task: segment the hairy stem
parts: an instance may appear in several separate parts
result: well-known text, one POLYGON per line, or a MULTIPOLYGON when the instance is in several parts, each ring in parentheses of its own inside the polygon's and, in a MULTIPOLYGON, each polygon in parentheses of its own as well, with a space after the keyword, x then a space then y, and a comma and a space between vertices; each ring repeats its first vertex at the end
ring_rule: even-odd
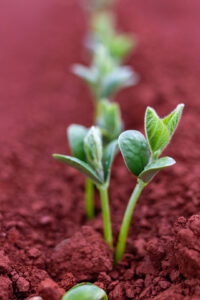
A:
POLYGON ((85 201, 86 213, 87 219, 91 219, 94 218, 95 214, 94 201, 94 186, 92 181, 88 178, 86 178, 85 193, 85 201))
POLYGON ((119 260, 123 258, 124 253, 126 245, 126 241, 128 234, 131 221, 133 212, 138 199, 142 191, 146 185, 142 180, 138 180, 138 182, 129 200, 124 216, 120 231, 117 244, 115 256, 115 265, 117 264, 119 260))
POLYGON ((112 250, 113 246, 112 230, 111 223, 109 206, 108 192, 108 188, 104 186, 98 186, 98 187, 100 194, 102 210, 103 219, 104 227, 104 238, 107 243, 110 247, 112 250))

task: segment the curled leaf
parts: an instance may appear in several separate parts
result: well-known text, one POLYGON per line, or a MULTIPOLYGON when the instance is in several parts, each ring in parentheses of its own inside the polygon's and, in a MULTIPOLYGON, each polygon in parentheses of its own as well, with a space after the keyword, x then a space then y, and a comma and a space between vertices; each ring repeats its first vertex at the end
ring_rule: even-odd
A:
POLYGON ((67 130, 67 134, 69 141, 71 150, 74 156, 79 159, 83 161, 86 161, 86 157, 84 149, 84 139, 88 131, 88 129, 83 126, 74 124, 73 124, 69 126, 67 130))
POLYGON ((143 134, 138 131, 133 130, 129 130, 124 132, 120 135, 118 140, 119 146, 121 152, 127 167, 131 173, 132 173, 136 176, 137 176, 143 171, 149 160, 149 151, 148 144, 143 134))
POLYGON ((118 148, 118 142, 119 141, 115 140, 113 141, 107 145, 104 151, 103 158, 104 176, 104 182, 107 183, 109 182, 109 179, 111 170, 111 166, 115 156, 117 154, 118 148))
POLYGON ((84 148, 87 160, 87 161, 92 168, 94 168, 96 172, 100 177, 103 181, 104 178, 102 162, 103 152, 102 140, 100 131, 98 127, 92 126, 85 137, 84 142, 84 148))

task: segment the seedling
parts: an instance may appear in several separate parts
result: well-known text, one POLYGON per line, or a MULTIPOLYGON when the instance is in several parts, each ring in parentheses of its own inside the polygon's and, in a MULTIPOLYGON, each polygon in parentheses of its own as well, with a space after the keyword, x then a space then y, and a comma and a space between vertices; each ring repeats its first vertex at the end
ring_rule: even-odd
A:
POLYGON ((91 24, 91 34, 88 39, 87 46, 93 51, 101 44, 105 46, 109 51, 111 55, 117 62, 117 63, 121 63, 127 56, 136 44, 136 39, 127 34, 121 34, 116 31, 116 23, 114 15, 110 12, 104 12, 106 11, 94 14, 91 24))
POLYGON ((145 127, 146 139, 143 134, 138 131, 130 130, 123 132, 119 137, 118 141, 120 150, 124 159, 126 165, 130 172, 137 177, 137 184, 131 196, 126 210, 124 216, 120 231, 116 250, 115 259, 115 264, 123 257, 128 233, 133 212, 138 199, 145 186, 149 184, 154 177, 160 170, 175 164, 175 160, 170 157, 165 157, 159 158, 159 157, 170 141, 177 127, 181 117, 184 106, 183 104, 179 104, 174 111, 166 117, 162 119, 157 115, 154 109, 147 107, 145 117, 145 127))
POLYGON ((104 290, 93 284, 89 283, 82 283, 77 285, 72 288, 63 296, 61 300, 108 300, 108 298, 104 290))
POLYGON ((90 67, 85 66, 77 64, 73 66, 73 73, 85 80, 88 84, 91 90, 95 100, 95 104, 103 99, 107 99, 111 97, 118 91, 123 88, 128 87, 134 85, 138 82, 138 76, 130 67, 126 66, 120 66, 115 62, 108 49, 104 45, 100 44, 94 49, 94 55, 92 63, 90 67))
POLYGON ((71 125, 68 130, 68 135, 70 144, 74 157, 65 155, 55 154, 53 156, 54 158, 67 164, 68 165, 73 167, 83 173, 89 180, 87 183, 86 196, 86 208, 88 217, 93 217, 94 214, 93 199, 91 199, 91 182, 96 185, 100 193, 104 226, 104 237, 109 246, 112 248, 113 244, 112 239, 112 231, 110 217, 109 206, 108 193, 108 189, 110 178, 110 172, 112 163, 116 153, 118 149, 118 145, 117 140, 111 142, 103 149, 102 135, 99 128, 92 126, 89 130, 82 126, 78 125, 71 125))

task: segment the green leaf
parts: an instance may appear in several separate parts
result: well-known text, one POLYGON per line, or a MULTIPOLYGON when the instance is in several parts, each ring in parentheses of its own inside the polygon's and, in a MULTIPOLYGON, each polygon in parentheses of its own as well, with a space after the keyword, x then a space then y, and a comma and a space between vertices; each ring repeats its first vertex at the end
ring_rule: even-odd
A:
POLYGON ((157 151, 159 155, 160 155, 163 150, 167 145, 169 143, 170 137, 169 132, 166 126, 160 118, 159 118, 154 109, 147 107, 146 113, 145 116, 145 130, 148 142, 152 152, 154 155, 157 151))
POLYGON ((88 129, 83 126, 74 124, 73 124, 69 126, 67 130, 67 134, 69 141, 71 150, 74 156, 79 159, 83 161, 86 161, 86 157, 84 149, 84 139, 88 131, 88 129))
POLYGON ((175 160, 169 157, 163 157, 159 159, 149 163, 145 168, 139 175, 139 178, 143 180, 145 182, 150 182, 153 178, 161 169, 174 165, 176 162, 175 160))
POLYGON ((107 101, 99 101, 98 106, 97 121, 97 125, 100 127, 104 140, 105 143, 109 142, 117 138, 121 132, 123 126, 121 118, 120 109, 118 104, 116 103, 111 103, 107 101))
POLYGON ((98 184, 102 184, 103 182, 102 180, 88 164, 82 161, 77 158, 69 156, 57 154, 53 154, 53 157, 57 160, 63 162, 68 165, 78 170, 89 178, 94 182, 92 183, 98 184))
POLYGON ((130 37, 127 35, 121 34, 119 35, 120 34, 116 35, 110 40, 110 50, 112 55, 118 59, 121 60, 130 52, 133 47, 135 41, 130 37))
POLYGON ((69 290, 62 298, 62 300, 108 300, 108 298, 104 290, 93 284, 89 283, 80 283, 82 284, 78 284, 69 290))
POLYGON ((162 119, 163 123, 165 124, 169 131, 170 135, 171 138, 174 133, 178 125, 181 118, 184 106, 184 104, 179 104, 173 112, 166 117, 162 119))
POLYGON ((73 73, 83 79, 87 82, 92 85, 95 84, 98 78, 98 73, 96 69, 94 68, 89 68, 82 65, 76 64, 74 66, 73 64, 72 71, 73 73))
POLYGON ((104 176, 104 182, 107 183, 108 183, 110 175, 111 167, 113 161, 116 154, 117 154, 118 148, 118 142, 119 141, 115 140, 113 141, 107 145, 104 151, 103 158, 104 176))
POLYGON ((98 127, 92 126, 85 137, 84 142, 84 148, 86 155, 87 161, 92 168, 94 168, 96 172, 102 179, 103 180, 104 178, 102 162, 103 152, 102 140, 101 133, 98 127))
POLYGON ((106 98, 110 96, 118 90, 122 89, 120 88, 128 87, 132 85, 135 85, 138 81, 138 77, 136 73, 130 68, 126 66, 122 67, 115 67, 113 71, 108 74, 107 75, 104 79, 102 83, 102 87, 101 96, 102 98, 106 98))
POLYGON ((133 130, 130 130, 123 132, 119 137, 118 141, 120 149, 121 152, 127 167, 130 171, 132 173, 136 176, 137 176, 143 171, 149 160, 149 151, 148 144, 144 136, 138 131, 133 130))

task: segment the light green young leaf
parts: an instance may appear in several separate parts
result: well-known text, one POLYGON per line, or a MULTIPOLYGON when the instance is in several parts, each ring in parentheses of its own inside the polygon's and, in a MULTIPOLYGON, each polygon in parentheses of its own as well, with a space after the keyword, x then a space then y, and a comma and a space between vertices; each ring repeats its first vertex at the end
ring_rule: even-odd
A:
POLYGON ((119 90, 122 88, 137 84, 138 80, 138 75, 130 68, 126 66, 122 67, 117 67, 105 77, 102 83, 102 87, 101 96, 103 98, 107 98, 117 91, 118 90, 119 90))
POLYGON ((82 284, 78 284, 72 288, 63 296, 61 300, 108 300, 108 298, 104 290, 93 284, 89 283, 80 283, 82 284))
POLYGON ((89 130, 87 134, 84 139, 84 148, 86 156, 88 162, 95 170, 102 180, 102 182, 104 178, 102 162, 103 152, 102 139, 100 131, 98 127, 92 126, 89 130))
POLYGON ((98 106, 97 120, 97 124, 101 130, 103 138, 105 143, 109 142, 117 138, 121 132, 123 126, 121 118, 120 109, 118 104, 116 103, 111 103, 107 101, 101 100, 103 101, 99 101, 98 106))
POLYGON ((128 54, 132 49, 135 43, 134 39, 127 35, 123 34, 116 34, 115 37, 112 38, 114 39, 110 39, 110 43, 109 47, 110 49, 111 55, 120 61, 122 61, 128 54))
POLYGON ((116 154, 117 154, 118 148, 118 142, 119 141, 115 140, 113 141, 107 145, 104 151, 103 158, 104 176, 104 182, 107 183, 109 182, 109 180, 111 168, 112 163, 116 154))
POLYGON ((184 106, 184 104, 179 104, 173 112, 171 113, 166 117, 162 119, 163 123, 165 124, 169 131, 170 135, 171 138, 173 135, 178 125, 181 118, 184 106))
POLYGON ((98 78, 98 73, 96 69, 94 67, 90 68, 84 66, 79 64, 75 64, 74 66, 73 64, 72 71, 73 73, 83 79, 87 82, 92 85, 95 84, 98 78))
POLYGON ((88 131, 88 129, 83 126, 74 124, 73 124, 69 126, 67 130, 67 134, 69 141, 71 150, 74 156, 79 159, 83 161, 86 161, 86 157, 84 149, 84 139, 88 131))
POLYGON ((53 157, 57 160, 63 162, 68 165, 76 169, 82 173, 93 181, 93 183, 98 184, 98 185, 103 183, 102 179, 101 179, 91 167, 90 165, 84 162, 77 158, 69 156, 57 154, 53 154, 53 157))
POLYGON ((120 135, 118 140, 119 146, 121 152, 127 167, 131 173, 132 173, 136 176, 137 176, 143 171, 149 160, 149 151, 148 144, 144 136, 138 131, 133 130, 129 130, 124 132, 120 135))
POLYGON ((160 154, 167 145, 169 143, 170 137, 169 132, 166 126, 160 118, 159 118, 154 109, 147 107, 145 117, 145 130, 148 142, 152 152, 154 155, 157 151, 160 154))
POLYGON ((149 163, 139 175, 139 178, 145 182, 147 183, 151 181, 153 178, 161 169, 174 165, 176 162, 175 160, 169 157, 163 157, 159 159, 149 163))

